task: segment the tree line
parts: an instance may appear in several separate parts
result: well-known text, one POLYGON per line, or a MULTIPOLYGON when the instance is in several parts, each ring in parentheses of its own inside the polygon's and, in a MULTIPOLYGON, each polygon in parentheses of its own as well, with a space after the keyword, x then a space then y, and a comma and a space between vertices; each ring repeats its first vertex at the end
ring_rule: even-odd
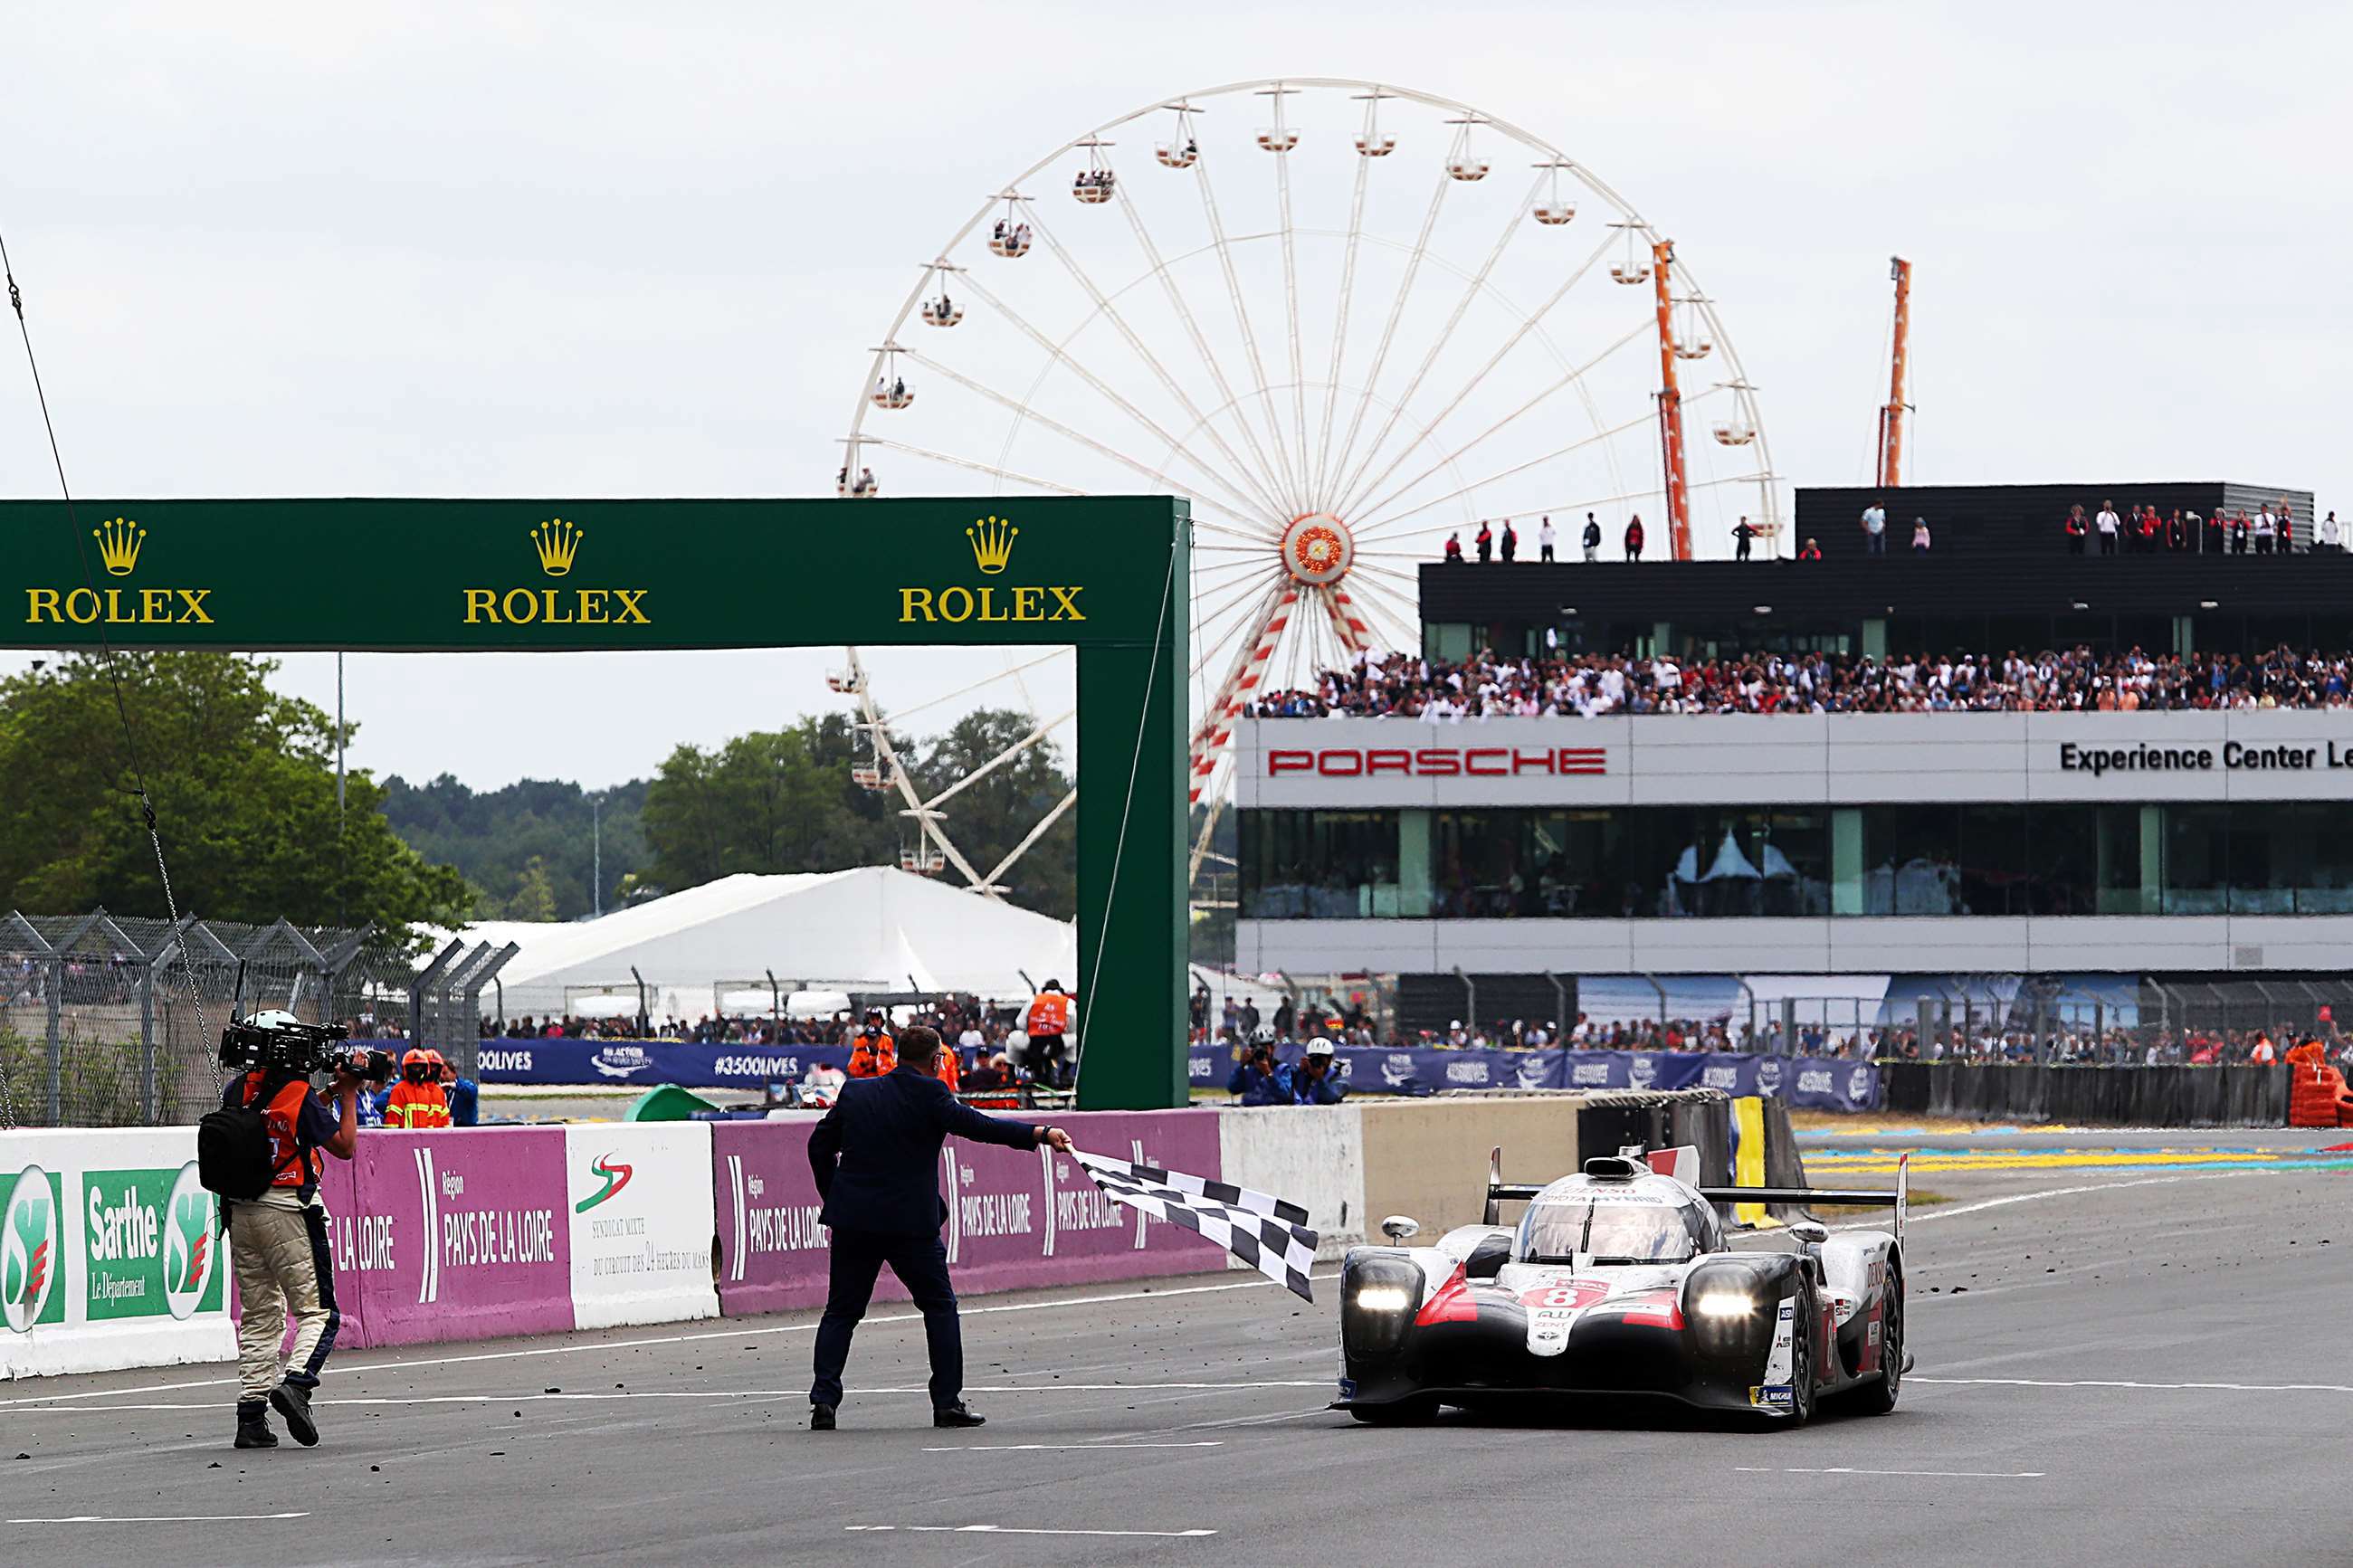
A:
MULTIPOLYGON (((850 770, 873 759, 845 716, 821 715, 707 747, 679 745, 650 777, 591 793, 572 782, 532 780, 479 792, 447 773, 420 784, 350 771, 342 812, 335 800, 333 719, 315 706, 270 690, 273 659, 207 653, 118 653, 115 679, 100 658, 77 655, 0 683, 0 908, 69 914, 101 903, 119 914, 162 916, 165 905, 140 805, 141 779, 154 806, 182 910, 224 920, 305 924, 457 925, 470 919, 574 920, 596 907, 596 825, 601 817, 604 909, 742 872, 802 872, 892 863, 917 840, 898 792, 860 787, 850 770)), ((979 870, 989 871, 1071 787, 1060 748, 1041 741, 962 790, 944 806, 954 840, 979 870)), ((1027 715, 994 709, 970 713, 936 738, 892 742, 924 799, 977 771, 1030 729, 1027 715)), ((1005 878, 1012 902, 1062 919, 1076 910, 1075 813, 1065 814, 1005 878)))

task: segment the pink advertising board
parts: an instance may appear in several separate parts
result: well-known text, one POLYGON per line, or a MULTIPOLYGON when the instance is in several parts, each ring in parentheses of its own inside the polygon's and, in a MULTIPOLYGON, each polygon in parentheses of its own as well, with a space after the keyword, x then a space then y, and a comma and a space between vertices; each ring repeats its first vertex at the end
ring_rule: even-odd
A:
MULTIPOLYGON (((1104 1198, 1071 1160, 1045 1152, 1018 1152, 949 1140, 943 1149, 941 1191, 950 1208, 943 1236, 960 1294, 1223 1268, 1228 1255, 1189 1230, 1152 1220, 1104 1198)), ((815 1118, 712 1124, 722 1310, 730 1315, 819 1306, 826 1297, 828 1234, 818 1221, 818 1201, 806 1151, 815 1118)), ((1081 1149, 1110 1158, 1135 1159, 1207 1177, 1220 1175, 1219 1117, 1204 1110, 1082 1113, 1057 1117, 1081 1149)), ((904 1300, 905 1293, 886 1268, 876 1298, 904 1300)))
POLYGON ((425 1132, 372 1131, 363 1133, 352 1163, 330 1161, 322 1194, 328 1210, 344 1347, 390 1345, 566 1331, 574 1326, 565 1130, 553 1127, 475 1129, 425 1132))

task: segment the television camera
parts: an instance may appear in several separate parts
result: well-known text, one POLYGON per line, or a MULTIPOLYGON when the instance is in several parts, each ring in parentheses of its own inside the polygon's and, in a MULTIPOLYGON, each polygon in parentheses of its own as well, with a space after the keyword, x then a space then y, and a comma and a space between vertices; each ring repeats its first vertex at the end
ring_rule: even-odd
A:
POLYGON ((260 1070, 305 1077, 340 1067, 372 1083, 384 1084, 394 1075, 396 1067, 391 1055, 379 1049, 346 1052, 338 1047, 350 1037, 348 1028, 339 1024, 304 1025, 285 1012, 270 1011, 233 1022, 222 1033, 219 1056, 222 1066, 240 1071, 260 1070))

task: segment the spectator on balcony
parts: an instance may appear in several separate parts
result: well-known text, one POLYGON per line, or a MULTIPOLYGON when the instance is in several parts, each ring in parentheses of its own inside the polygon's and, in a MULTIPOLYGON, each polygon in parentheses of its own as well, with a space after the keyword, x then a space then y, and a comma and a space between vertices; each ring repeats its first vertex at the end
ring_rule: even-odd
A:
POLYGON ((2251 552, 2252 521, 2245 509, 2242 507, 2231 522, 2232 552, 2243 555, 2251 552))
POLYGON ((1602 531, 1592 512, 1588 512, 1582 536, 1583 560, 1588 563, 1598 562, 1598 552, 1602 541, 1602 531))
POLYGON ((2098 549, 2101 555, 2113 555, 2117 552, 2119 533, 2122 526, 2121 521, 2114 510, 2112 500, 2104 500, 2094 520, 2094 527, 2099 542, 2098 549))
POLYGON ((2276 511, 2279 534, 2279 552, 2284 554, 2293 554, 2295 550, 2295 526, 2293 508, 2284 500, 2276 511))
POLYGON ((1751 525, 1744 514, 1731 532, 1736 542, 1736 561, 1746 562, 1751 559, 1753 540, 1760 535, 1761 531, 1751 525))
POLYGON ((1542 518, 1538 533, 1540 562, 1548 563, 1555 562, 1556 540, 1556 531, 1547 516, 1542 518))
POLYGON ((2274 554, 2278 531, 2278 520, 2266 503, 2260 508, 2253 521, 2252 531, 2255 554, 2263 555, 2274 554))
POLYGON ((1515 560, 1517 535, 1510 521, 1507 517, 1504 521, 1500 543, 1501 559, 1507 563, 1515 560))
POLYGON ((1813 538, 1808 537, 1795 558, 1800 561, 1821 561, 1822 555, 1818 542, 1813 538))
POLYGON ((1638 513, 1631 517, 1624 534, 1624 545, 1626 559, 1630 563, 1641 561, 1644 542, 1644 530, 1638 513))
POLYGON ((1885 551, 1886 514, 1883 507, 1875 497, 1860 514, 1860 527, 1865 537, 1868 553, 1883 556, 1885 551))
POLYGON ((1488 563, 1492 558, 1493 536, 1491 525, 1482 519, 1475 537, 1476 559, 1482 563, 1488 563))
POLYGON ((2174 552, 2189 552, 2192 544, 2192 526, 2180 509, 2176 509, 2169 519, 2167 532, 2168 548, 2174 552))
POLYGON ((1929 527, 1925 517, 1915 517, 1913 527, 1911 547, 1915 555, 1926 555, 1931 550, 1931 538, 1929 527))
POLYGON ((2338 552, 2342 550, 2345 541, 2335 513, 2332 509, 2316 527, 2316 548, 2327 552, 2338 552))
POLYGON ((1443 561, 1448 563, 1461 563, 1464 560, 1464 554, 1458 530, 1449 535, 1443 549, 1443 561))
POLYGON ((2082 503, 2073 504, 2063 524, 2069 554, 2080 556, 2085 553, 2087 537, 2090 531, 2090 524, 2082 503))

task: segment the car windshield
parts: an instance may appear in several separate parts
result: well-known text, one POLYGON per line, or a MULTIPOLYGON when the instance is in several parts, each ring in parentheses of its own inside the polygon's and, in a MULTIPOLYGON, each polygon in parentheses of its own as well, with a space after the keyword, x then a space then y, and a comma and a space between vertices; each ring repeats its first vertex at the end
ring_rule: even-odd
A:
POLYGON ((1678 1207, 1666 1204, 1599 1201, 1582 1198, 1533 1205, 1522 1222, 1518 1258, 1526 1262, 1566 1263, 1581 1252, 1597 1258, 1652 1261, 1684 1261, 1694 1255, 1694 1233, 1678 1207))

